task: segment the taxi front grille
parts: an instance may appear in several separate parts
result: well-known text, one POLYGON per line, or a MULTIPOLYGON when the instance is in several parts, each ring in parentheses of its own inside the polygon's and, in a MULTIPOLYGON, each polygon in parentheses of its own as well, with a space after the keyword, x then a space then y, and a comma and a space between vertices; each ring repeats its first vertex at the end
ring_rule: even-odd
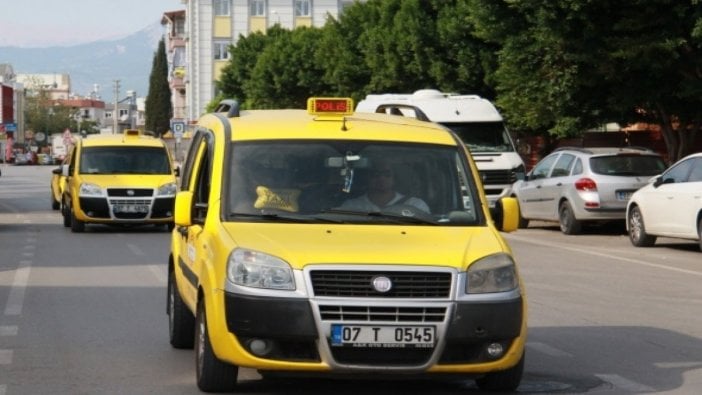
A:
POLYGON ((419 307, 367 306, 331 305, 320 305, 319 309, 322 320, 326 321, 345 322, 349 321, 384 322, 442 322, 446 314, 446 307, 419 307))
POLYGON ((152 200, 150 199, 110 199, 110 204, 115 205, 119 204, 124 205, 149 205, 150 207, 152 200))
POLYGON ((452 277, 450 273, 442 272, 418 272, 408 271, 404 272, 386 271, 359 271, 315 270, 310 273, 315 296, 340 297, 410 298, 448 298, 451 290, 452 277), (372 285, 373 279, 379 276, 388 277, 392 283, 391 289, 387 292, 382 293, 375 290, 372 285))
POLYGON ((154 190, 149 188, 108 188, 107 191, 108 196, 113 197, 148 197, 153 196, 154 190))

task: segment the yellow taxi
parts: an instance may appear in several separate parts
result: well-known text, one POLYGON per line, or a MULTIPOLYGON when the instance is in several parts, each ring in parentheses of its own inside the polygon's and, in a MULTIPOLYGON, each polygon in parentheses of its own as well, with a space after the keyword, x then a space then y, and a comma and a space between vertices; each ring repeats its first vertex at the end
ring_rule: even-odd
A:
POLYGON ((169 341, 174 348, 196 348, 196 385, 205 392, 235 390, 239 366, 256 369, 264 375, 291 373, 337 376, 352 374, 457 376, 474 378, 482 390, 515 390, 522 379, 527 328, 526 295, 511 250, 499 232, 516 230, 519 216, 517 202, 512 198, 500 199, 493 219, 475 165, 466 147, 454 133, 440 125, 383 114, 354 112, 351 98, 310 98, 307 110, 240 110, 235 100, 222 103, 214 113, 204 115, 198 122, 184 166, 175 205, 175 222, 169 259, 168 293, 169 341))
POLYGON ((67 163, 62 164, 62 173, 66 182, 61 201, 64 227, 70 227, 73 232, 84 232, 87 224, 126 225, 139 225, 148 224, 163 225, 169 230, 173 228, 175 195, 177 191, 176 178, 176 171, 173 167, 170 153, 163 140, 142 134, 137 130, 126 130, 123 134, 91 136, 77 140, 67 156, 67 163))

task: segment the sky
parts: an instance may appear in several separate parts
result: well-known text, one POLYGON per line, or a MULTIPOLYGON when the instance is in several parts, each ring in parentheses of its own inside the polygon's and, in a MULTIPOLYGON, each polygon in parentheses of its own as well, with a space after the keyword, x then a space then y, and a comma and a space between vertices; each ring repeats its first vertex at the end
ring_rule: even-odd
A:
POLYGON ((179 0, 0 0, 0 46, 32 47, 68 46, 105 39, 114 39, 134 33, 160 21, 164 12, 185 9, 185 5, 179 0))

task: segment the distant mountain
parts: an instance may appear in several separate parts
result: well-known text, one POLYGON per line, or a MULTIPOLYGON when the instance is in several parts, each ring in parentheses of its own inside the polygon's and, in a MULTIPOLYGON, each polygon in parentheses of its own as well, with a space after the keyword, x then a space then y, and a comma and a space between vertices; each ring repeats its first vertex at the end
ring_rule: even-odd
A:
POLYGON ((93 84, 98 84, 100 97, 107 102, 112 102, 114 97, 114 80, 120 80, 120 99, 126 97, 126 91, 134 89, 139 97, 147 96, 153 57, 163 33, 163 29, 159 22, 135 33, 119 39, 98 41, 72 46, 37 48, 0 47, 0 63, 9 63, 17 74, 31 74, 68 73, 71 78, 72 91, 82 96, 87 96, 93 89, 93 84))

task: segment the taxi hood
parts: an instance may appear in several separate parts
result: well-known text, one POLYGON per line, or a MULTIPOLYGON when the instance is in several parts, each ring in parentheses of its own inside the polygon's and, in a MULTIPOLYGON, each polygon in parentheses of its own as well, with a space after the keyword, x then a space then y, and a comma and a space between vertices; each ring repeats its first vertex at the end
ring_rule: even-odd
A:
POLYGON ((345 225, 234 223, 225 223, 224 227, 236 246, 264 252, 283 259, 296 269, 300 269, 309 264, 377 264, 430 265, 448 267, 465 270, 466 264, 488 255, 500 252, 510 252, 508 247, 494 228, 485 226, 462 227, 371 225, 345 225))
POLYGON ((104 188, 107 187, 133 187, 156 188, 168 183, 176 181, 174 175, 164 174, 153 175, 143 174, 81 174, 80 176, 82 182, 91 183, 104 188))

